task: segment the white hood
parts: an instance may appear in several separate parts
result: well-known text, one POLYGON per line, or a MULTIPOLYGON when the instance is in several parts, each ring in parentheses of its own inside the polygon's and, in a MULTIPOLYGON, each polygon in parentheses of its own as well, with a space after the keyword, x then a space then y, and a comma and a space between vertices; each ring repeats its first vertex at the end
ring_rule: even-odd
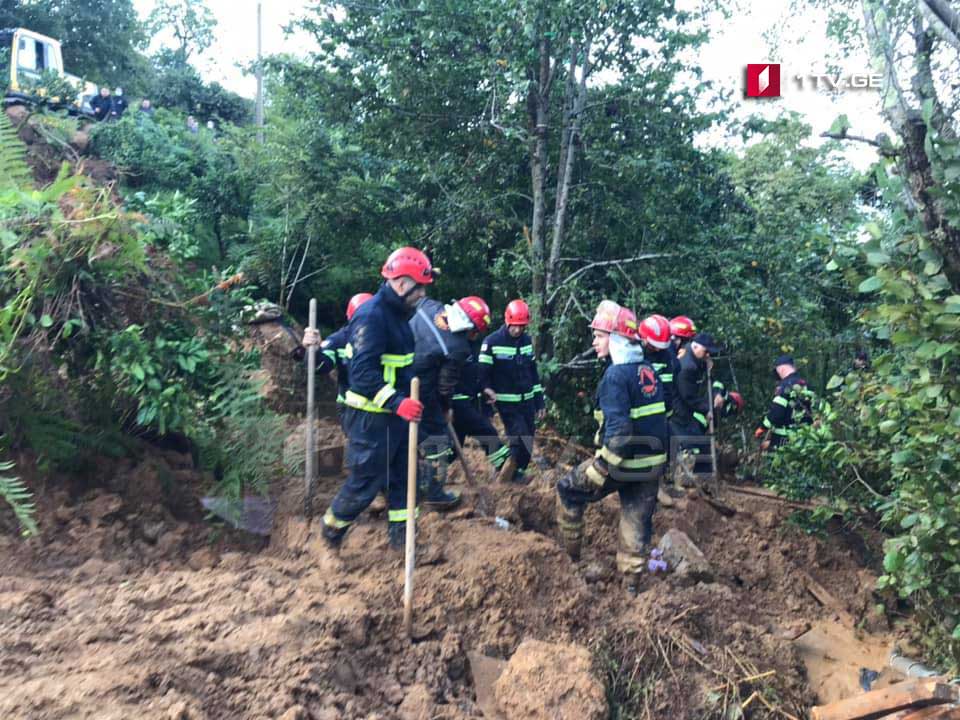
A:
POLYGON ((621 335, 613 333, 610 336, 609 350, 612 362, 616 365, 640 362, 644 360, 643 350, 641 345, 630 341, 621 335))

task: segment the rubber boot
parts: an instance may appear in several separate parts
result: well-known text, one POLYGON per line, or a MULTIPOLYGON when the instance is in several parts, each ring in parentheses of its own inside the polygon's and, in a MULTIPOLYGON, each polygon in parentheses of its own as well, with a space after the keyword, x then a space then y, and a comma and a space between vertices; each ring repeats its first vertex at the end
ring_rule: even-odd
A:
POLYGON ((444 512, 457 507, 461 501, 460 493, 445 491, 444 487, 446 478, 445 466, 441 468, 429 462, 426 469, 427 479, 426 486, 422 503, 428 509, 444 512))
POLYGON ((326 545, 332 550, 339 550, 342 544, 344 538, 347 532, 347 528, 336 528, 323 523, 322 528, 322 536, 326 545))
POLYGON ((402 553, 405 551, 406 532, 406 522, 388 522, 388 546, 391 551, 402 553))
POLYGON ((510 483, 514 480, 518 467, 516 461, 512 455, 504 462, 497 476, 497 482, 502 483, 510 483))
POLYGON ((584 530, 583 517, 584 507, 568 508, 558 494, 556 513, 561 545, 574 562, 578 562, 581 558, 581 553, 584 530))

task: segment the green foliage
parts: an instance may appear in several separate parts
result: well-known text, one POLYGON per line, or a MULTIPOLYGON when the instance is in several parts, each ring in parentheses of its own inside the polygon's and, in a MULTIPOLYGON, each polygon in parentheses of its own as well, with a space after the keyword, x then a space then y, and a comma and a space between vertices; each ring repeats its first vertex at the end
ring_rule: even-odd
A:
POLYGON ((25 147, 6 113, 0 113, 0 189, 15 188, 24 188, 28 186, 33 178, 25 159, 25 147))
POLYGON ((177 44, 176 54, 184 63, 192 53, 201 53, 213 43, 216 20, 211 11, 202 0, 157 0, 147 20, 145 28, 151 36, 168 32, 172 34, 177 44))
POLYGON ((176 431, 190 432, 193 428, 194 412, 194 398, 190 389, 208 369, 210 355, 199 338, 171 339, 158 335, 150 339, 144 338, 144 329, 137 325, 131 325, 123 331, 111 334, 105 341, 107 351, 101 351, 97 359, 97 369, 105 375, 113 386, 120 406, 136 409, 135 423, 143 427, 155 427, 161 435, 176 431))
POLYGON ((153 59, 155 76, 149 92, 155 107, 173 109, 196 116, 200 121, 213 120, 219 123, 227 122, 239 125, 249 124, 253 117, 253 102, 225 89, 218 82, 205 83, 199 72, 176 52, 162 49, 153 59))
POLYGON ((204 426, 197 436, 201 462, 205 468, 215 471, 218 481, 214 494, 237 502, 250 491, 266 495, 271 483, 283 476, 283 445, 287 432, 284 418, 266 408, 257 386, 243 367, 229 363, 220 374, 220 378, 212 388, 212 393, 205 403, 204 426))
POLYGON ((138 192, 128 199, 128 208, 149 214, 149 221, 144 228, 144 238, 150 243, 167 251, 169 255, 179 262, 196 259, 200 254, 200 245, 194 234, 195 228, 197 199, 184 197, 178 189, 172 193, 158 193, 149 199, 144 192, 138 192))
POLYGON ((75 102, 78 94, 78 89, 72 82, 53 69, 46 69, 36 78, 19 77, 18 81, 23 92, 32 96, 38 105, 42 106, 59 107, 69 106, 75 102))
POLYGON ((9 461, 0 463, 0 496, 12 509, 20 525, 23 536, 27 537, 38 533, 38 527, 36 521, 36 508, 32 498, 32 494, 19 478, 7 476, 4 474, 14 468, 14 463, 9 461))

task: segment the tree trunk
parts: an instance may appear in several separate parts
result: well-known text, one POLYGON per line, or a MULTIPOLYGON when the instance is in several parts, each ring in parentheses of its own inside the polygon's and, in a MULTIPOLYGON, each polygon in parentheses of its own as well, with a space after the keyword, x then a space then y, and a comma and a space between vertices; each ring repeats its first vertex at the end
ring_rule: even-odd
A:
POLYGON ((530 130, 531 156, 530 164, 533 205, 531 229, 532 290, 534 303, 542 310, 538 313, 538 322, 535 334, 539 345, 543 342, 546 325, 543 309, 546 303, 545 253, 546 249, 546 193, 549 113, 550 67, 549 41, 543 36, 539 48, 539 65, 536 80, 532 85, 528 99, 528 112, 532 126, 530 130))

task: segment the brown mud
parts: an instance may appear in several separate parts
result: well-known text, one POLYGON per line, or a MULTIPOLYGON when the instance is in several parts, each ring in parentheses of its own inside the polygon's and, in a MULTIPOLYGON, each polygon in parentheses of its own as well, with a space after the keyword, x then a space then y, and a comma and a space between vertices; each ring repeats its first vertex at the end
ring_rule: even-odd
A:
MULTIPOLYGON (((102 468, 103 484, 94 490, 38 492, 43 534, 28 541, 0 538, 0 718, 480 718, 481 711, 468 653, 508 661, 523 641, 534 640, 588 649, 594 659, 593 673, 622 717, 682 718, 739 717, 804 717, 806 707, 855 689, 859 663, 882 661, 879 651, 809 673, 835 647, 865 633, 845 625, 842 639, 825 640, 816 633, 838 618, 878 631, 864 640, 873 649, 890 646, 881 618, 871 615, 873 575, 862 567, 862 548, 840 534, 822 541, 788 524, 789 509, 765 499, 727 493, 724 500, 738 511, 729 519, 695 497, 656 515, 657 535, 676 527, 696 542, 714 568, 714 582, 689 585, 674 575, 646 577, 638 600, 623 593, 614 565, 618 505, 614 496, 589 509, 584 560, 574 565, 554 541, 554 470, 534 469, 531 485, 482 489, 511 528, 504 530, 477 509, 478 490, 464 487, 465 507, 449 516, 426 512, 419 523, 414 642, 402 637, 402 560, 387 550, 384 514, 368 513, 350 532, 338 557, 330 553, 300 513, 302 480, 294 478, 279 492, 275 532, 268 542, 205 524, 196 499, 209 481, 192 469, 189 456, 168 451, 102 468), (811 577, 843 606, 826 607, 808 589, 811 577), (731 716, 757 689, 762 696, 731 716)), ((339 477, 325 477, 318 491, 319 512, 336 489, 339 477)), ((525 700, 501 688, 501 709, 524 707, 525 700)), ((483 467, 480 451, 467 450, 476 468, 483 467)), ((335 428, 327 423, 326 439, 335 438, 335 428)), ((564 679, 546 676, 544 686, 564 679)))

